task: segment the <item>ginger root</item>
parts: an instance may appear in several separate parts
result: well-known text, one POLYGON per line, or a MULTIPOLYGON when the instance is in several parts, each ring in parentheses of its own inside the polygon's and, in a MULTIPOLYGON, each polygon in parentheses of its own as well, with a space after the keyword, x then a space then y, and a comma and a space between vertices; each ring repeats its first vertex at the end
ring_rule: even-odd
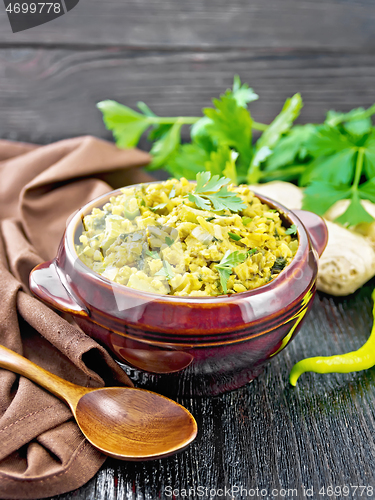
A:
MULTIPOLYGON (((346 210, 348 202, 344 200, 336 203, 327 213, 325 219, 328 229, 328 241, 327 246, 319 260, 319 267, 317 285, 318 290, 337 296, 347 295, 354 292, 375 275, 375 223, 369 224, 360 224, 352 230, 347 229, 331 221, 346 210)), ((255 192, 273 199, 291 210, 302 208, 302 189, 290 183, 281 181, 274 181, 266 184, 250 186, 255 192)), ((366 210, 375 217, 375 204, 364 201, 372 206, 365 206, 366 210)))

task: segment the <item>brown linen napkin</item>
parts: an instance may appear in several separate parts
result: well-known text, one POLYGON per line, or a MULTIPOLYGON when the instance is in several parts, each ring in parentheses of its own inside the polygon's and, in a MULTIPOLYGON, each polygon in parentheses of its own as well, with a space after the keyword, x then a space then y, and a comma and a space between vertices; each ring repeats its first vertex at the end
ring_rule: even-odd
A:
MULTIPOLYGON (((28 288, 28 276, 33 267, 43 261, 54 257, 69 215, 93 198, 122 185, 151 180, 148 175, 134 168, 147 164, 150 159, 149 155, 138 150, 119 150, 112 144, 90 137, 82 137, 43 146, 0 141, 0 343, 69 381, 88 387, 99 387, 105 385, 133 385, 105 350, 71 323, 32 296, 28 288)), ((94 475, 105 460, 105 456, 92 447, 84 438, 65 404, 35 384, 6 370, 0 370, 0 499, 37 499, 63 493, 80 487, 94 475)))

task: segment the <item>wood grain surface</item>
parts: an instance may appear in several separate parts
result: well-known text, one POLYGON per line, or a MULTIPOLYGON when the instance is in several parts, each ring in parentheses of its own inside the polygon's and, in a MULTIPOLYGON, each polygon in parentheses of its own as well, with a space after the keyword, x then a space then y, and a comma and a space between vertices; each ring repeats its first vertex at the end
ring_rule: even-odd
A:
POLYGON ((367 487, 375 487, 375 369, 349 374, 303 374, 294 388, 288 384, 288 375, 294 363, 306 356, 327 355, 355 350, 366 341, 372 325, 372 306, 370 295, 375 283, 375 279, 349 298, 336 298, 323 294, 316 295, 313 308, 296 339, 279 355, 273 360, 259 377, 244 388, 213 398, 179 399, 196 417, 199 428, 198 438, 187 450, 171 458, 137 464, 108 460, 95 478, 75 492, 56 497, 52 500, 112 500, 119 499, 144 500, 167 499, 171 488, 180 492, 172 498, 183 498, 183 489, 192 491, 184 497, 191 499, 304 498, 303 489, 314 488, 314 499, 323 498, 342 499, 344 494, 319 495, 320 488, 349 486, 350 494, 346 498, 360 498, 360 490, 355 491, 351 486, 365 486, 361 498, 372 498, 367 487), (247 489, 249 494, 236 490, 234 495, 210 494, 210 490, 225 488, 247 489), (258 496, 249 490, 259 487, 258 496), (275 496, 274 490, 287 490, 275 496), (267 494, 261 495, 262 488, 267 494))
MULTIPOLYGON (((375 103, 375 54, 351 54, 343 52, 324 52, 292 50, 253 49, 221 51, 199 51, 149 50, 137 51, 109 48, 94 50, 75 50, 36 48, 19 49, 0 49, 0 137, 40 143, 46 143, 73 136, 90 134, 111 139, 102 122, 101 113, 94 107, 97 102, 109 98, 135 108, 138 101, 144 101, 157 113, 163 116, 200 116, 202 107, 210 106, 212 97, 217 97, 232 85, 233 75, 238 74, 257 91, 261 98, 251 105, 252 114, 257 121, 269 123, 281 109, 285 99, 297 92, 301 93, 305 104, 299 122, 321 122, 329 109, 346 111, 359 106, 367 107, 375 103)), ((184 134, 186 139, 189 131, 186 127, 184 134)))
MULTIPOLYGON (((84 134, 110 138, 95 107, 96 102, 110 97, 132 107, 141 99, 160 115, 195 115, 230 85, 236 72, 259 93, 261 99, 250 106, 256 121, 269 122, 280 109, 285 98, 300 91, 305 104, 299 122, 322 121, 328 109, 347 111, 356 106, 369 106, 375 102, 375 0, 185 0, 80 0, 79 4, 66 15, 45 25, 15 34, 11 32, 4 9, 0 9, 0 137, 42 143, 84 134)), ((335 487, 349 486, 349 498, 372 498, 371 490, 354 488, 375 486, 375 369, 352 374, 302 375, 295 389, 288 384, 288 375, 294 363, 306 356, 335 354, 355 349, 364 343, 370 332, 372 321, 370 293, 375 285, 375 280, 348 298, 335 298, 319 293, 302 329, 290 346, 273 360, 259 378, 244 388, 218 397, 178 400, 197 417, 199 437, 187 450, 171 458, 146 463, 128 463, 108 459, 97 476, 77 491, 58 496, 52 500, 134 500, 177 499, 307 498, 303 488, 314 488, 313 499, 339 499, 345 497, 335 487), (217 489, 226 487, 230 490, 220 497, 217 489), (167 493, 176 488, 174 497, 167 493)))
POLYGON ((0 43, 29 44, 57 44, 93 46, 98 45, 108 45, 138 47, 150 46, 157 47, 254 47, 279 47, 336 49, 345 47, 350 50, 357 47, 367 51, 375 47, 375 33, 373 29, 375 14, 372 0, 231 0, 188 0, 181 2, 170 0, 80 0, 79 4, 67 14, 45 25, 17 34, 10 38, 11 32, 4 10, 0 8, 0 24, 4 24, 4 29, 0 30, 0 43))

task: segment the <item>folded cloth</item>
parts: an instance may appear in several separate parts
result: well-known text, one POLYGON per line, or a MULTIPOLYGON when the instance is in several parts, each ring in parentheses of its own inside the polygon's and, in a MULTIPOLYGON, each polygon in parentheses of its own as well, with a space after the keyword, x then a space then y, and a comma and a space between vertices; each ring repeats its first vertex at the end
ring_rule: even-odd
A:
MULTIPOLYGON (((28 276, 33 267, 42 261, 52 259, 55 255, 69 215, 90 200, 115 188, 128 184, 147 181, 151 178, 139 169, 134 169, 150 162, 149 155, 136 149, 120 150, 110 143, 91 137, 81 137, 43 146, 38 146, 7 141, 0 142, 0 343, 24 356, 50 371, 74 383, 89 387, 100 387, 104 385, 132 385, 126 375, 103 348, 85 334, 73 323, 46 306, 30 294, 28 287, 28 276)), ((96 473, 106 458, 86 441, 73 419, 69 408, 58 399, 27 379, 0 368, 0 499, 39 499, 63 493, 80 487, 96 473)))

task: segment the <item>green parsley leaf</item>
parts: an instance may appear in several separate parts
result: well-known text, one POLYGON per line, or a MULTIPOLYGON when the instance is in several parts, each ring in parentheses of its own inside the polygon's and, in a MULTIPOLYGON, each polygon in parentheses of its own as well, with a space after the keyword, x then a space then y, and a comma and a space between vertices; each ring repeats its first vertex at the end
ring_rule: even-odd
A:
POLYGON ((257 142, 257 149, 266 146, 273 150, 280 137, 290 129, 293 123, 299 115, 303 105, 301 95, 298 93, 290 98, 287 98, 281 111, 266 129, 257 142))
POLYGON ((205 116, 200 118, 196 123, 192 125, 190 133, 191 135, 192 143, 193 143, 201 148, 206 152, 209 153, 215 150, 217 146, 213 143, 216 141, 212 138, 207 130, 207 125, 212 124, 212 120, 205 116))
POLYGON ((229 210, 235 212, 237 212, 247 206, 236 193, 228 191, 226 185, 231 180, 224 177, 219 178, 218 174, 211 177, 211 172, 201 172, 196 175, 197 183, 194 193, 189 193, 188 197, 189 201, 195 203, 197 207, 206 210, 215 210, 219 211, 224 210, 229 210), (211 207, 210 203, 212 204, 213 208, 211 207))
POLYGON ((342 123, 356 122, 364 120, 374 114, 375 114, 375 104, 366 110, 362 107, 353 109, 346 113, 342 113, 330 110, 327 114, 326 118, 325 123, 332 127, 336 127, 342 123))
POLYGON ((257 253, 258 253, 258 249, 256 248, 254 248, 250 250, 247 253, 248 256, 251 256, 257 253))
POLYGON ((272 268, 271 269, 271 274, 277 274, 281 272, 285 267, 287 264, 287 260, 283 257, 277 257, 272 268))
POLYGON ((204 210, 213 210, 218 211, 225 210, 229 210, 232 212, 237 212, 247 207, 241 198, 234 193, 228 191, 226 185, 216 193, 208 194, 202 193, 201 195, 190 193, 188 197, 190 201, 194 203, 200 208, 204 210), (209 204, 207 200, 212 203, 213 207, 209 204))
POLYGON ((194 192, 198 194, 214 192, 218 191, 223 186, 229 183, 230 179, 223 177, 220 178, 219 175, 214 175, 211 177, 211 172, 201 172, 196 175, 196 186, 194 192))
POLYGON ((286 235, 296 235, 297 233, 297 226, 294 224, 292 224, 285 232, 286 235))
POLYGON ((173 154, 167 160, 165 167, 172 176, 176 178, 184 177, 190 180, 195 180, 197 172, 201 172, 205 164, 210 158, 209 154, 197 144, 191 143, 193 144, 184 144, 173 154))
POLYGON ((220 282, 224 293, 227 293, 227 283, 229 278, 232 273, 234 267, 241 263, 245 261, 247 257, 247 253, 243 254, 238 251, 231 252, 228 250, 223 257, 220 262, 220 263, 215 265, 215 267, 219 273, 220 278, 220 282))
POLYGON ((210 203, 206 200, 200 196, 192 193, 189 193, 188 197, 189 201, 190 201, 196 205, 199 208, 203 210, 211 210, 212 208, 210 203))
POLYGON ((227 161, 223 170, 223 175, 230 179, 232 183, 236 184, 238 183, 236 165, 236 161, 238 157, 238 153, 234 151, 230 151, 229 159, 227 161))
POLYGON ((189 201, 195 203, 197 207, 206 210, 212 210, 210 203, 211 202, 214 210, 218 211, 225 210, 229 210, 233 212, 237 212, 247 207, 246 205, 236 193, 228 191, 226 186, 231 180, 224 177, 221 178, 217 175, 211 176, 211 172, 201 172, 196 175, 197 183, 194 193, 189 193, 188 197, 189 201))
POLYGON ((242 216, 242 222, 244 226, 247 226, 253 219, 249 217, 244 216, 243 218, 242 216))
POLYGON ((345 226, 354 226, 362 222, 371 223, 374 221, 374 218, 365 210, 360 202, 360 198, 356 190, 352 194, 351 201, 346 211, 342 215, 335 219, 335 221, 345 226))
POLYGON ((251 144, 252 136, 252 120, 248 111, 237 103, 236 99, 232 96, 224 95, 219 99, 213 99, 214 108, 204 108, 202 112, 212 121, 206 125, 206 130, 215 141, 219 144, 228 146, 233 148, 241 155, 244 162, 249 164, 252 156, 252 148, 251 144))
MULTIPOLYGON (((150 141, 156 141, 160 139, 171 129, 172 125, 170 124, 161 124, 155 123, 157 124, 152 125, 152 128, 147 138, 150 141)), ((138 101, 137 106, 145 116, 151 117, 157 119, 159 118, 157 116, 144 102, 138 101)))
POLYGON ((159 252, 147 250, 145 251, 146 255, 147 255, 153 258, 154 259, 160 259, 160 257, 158 253, 159 252))
POLYGON ((303 160, 306 156, 306 149, 305 144, 309 139, 311 135, 315 132, 315 126, 308 124, 306 125, 296 125, 289 131, 287 135, 282 136, 274 148, 273 153, 267 160, 264 169, 267 172, 279 169, 296 161, 303 160))
POLYGON ((238 153, 232 150, 227 146, 220 145, 217 150, 211 152, 209 160, 205 162, 205 167, 207 171, 211 172, 212 175, 223 175, 227 177, 235 184, 237 184, 237 177, 236 160, 238 156, 238 153))
POLYGON ((168 197, 170 198, 168 199, 171 199, 175 197, 176 196, 176 192, 175 185, 173 185, 168 197))
POLYGON ((358 190, 359 196, 363 199, 367 199, 374 203, 375 203, 375 177, 373 177, 373 178, 360 186, 358 190))
POLYGON ((167 205, 167 203, 163 203, 156 205, 153 207, 147 207, 151 210, 155 212, 156 211, 160 209, 162 209, 166 207, 167 205))
POLYGON ((167 161, 170 156, 176 151, 180 144, 181 138, 181 130, 182 124, 177 122, 168 130, 166 134, 161 137, 158 141, 154 142, 150 152, 153 157, 151 164, 147 165, 149 170, 153 170, 161 168, 167 161))
POLYGON ((315 126, 315 131, 305 143, 306 147, 310 154, 315 157, 328 156, 339 152, 346 149, 357 145, 347 136, 342 134, 337 128, 333 128, 327 125, 315 126))
POLYGON ((371 179, 375 177, 375 151, 368 149, 366 149, 364 153, 364 171, 368 179, 371 179))
POLYGON ((167 261, 163 261, 163 266, 159 271, 155 273, 155 276, 162 276, 166 277, 167 280, 170 280, 174 277, 174 273, 172 268, 170 265, 167 261))
POLYGON ((287 99, 280 113, 266 129, 256 143, 255 153, 250 163, 247 180, 250 183, 258 182, 259 178, 259 165, 267 159, 272 153, 273 148, 275 147, 281 136, 287 132, 291 127, 294 121, 299 115, 303 104, 300 94, 296 94, 292 97, 287 99))
POLYGON ((331 184, 317 181, 310 184, 304 191, 304 194, 302 207, 303 209, 312 211, 319 215, 324 215, 331 206, 338 201, 350 197, 350 190, 347 186, 339 187, 332 186, 331 184))
POLYGON ((312 161, 301 176, 299 184, 303 186, 309 183, 317 180, 335 185, 347 185, 351 183, 354 177, 355 163, 357 152, 356 148, 352 148, 342 150, 332 155, 325 157, 319 157, 312 161))
POLYGON ((237 241, 241 240, 242 238, 243 237, 235 233, 229 232, 228 231, 228 235, 232 240, 237 241))
POLYGON ((346 132, 347 132, 353 136, 362 136, 370 131, 372 127, 372 123, 371 118, 367 117, 362 119, 353 121, 349 121, 343 124, 343 126, 346 132))
POLYGON ((174 240, 168 236, 166 236, 165 241, 165 242, 168 246, 172 246, 175 242, 175 240, 174 240))
POLYGON ((260 98, 253 90, 253 89, 249 87, 247 83, 242 84, 239 75, 234 75, 233 90, 231 91, 227 91, 226 95, 231 94, 236 101, 239 106, 246 108, 248 103, 252 102, 260 98))
POLYGON ((117 143, 118 147, 123 148, 130 148, 137 145, 141 136, 150 125, 149 118, 144 115, 134 111, 128 107, 111 100, 107 100, 98 103, 97 106, 103 114, 103 120, 107 129, 112 131, 117 143))

